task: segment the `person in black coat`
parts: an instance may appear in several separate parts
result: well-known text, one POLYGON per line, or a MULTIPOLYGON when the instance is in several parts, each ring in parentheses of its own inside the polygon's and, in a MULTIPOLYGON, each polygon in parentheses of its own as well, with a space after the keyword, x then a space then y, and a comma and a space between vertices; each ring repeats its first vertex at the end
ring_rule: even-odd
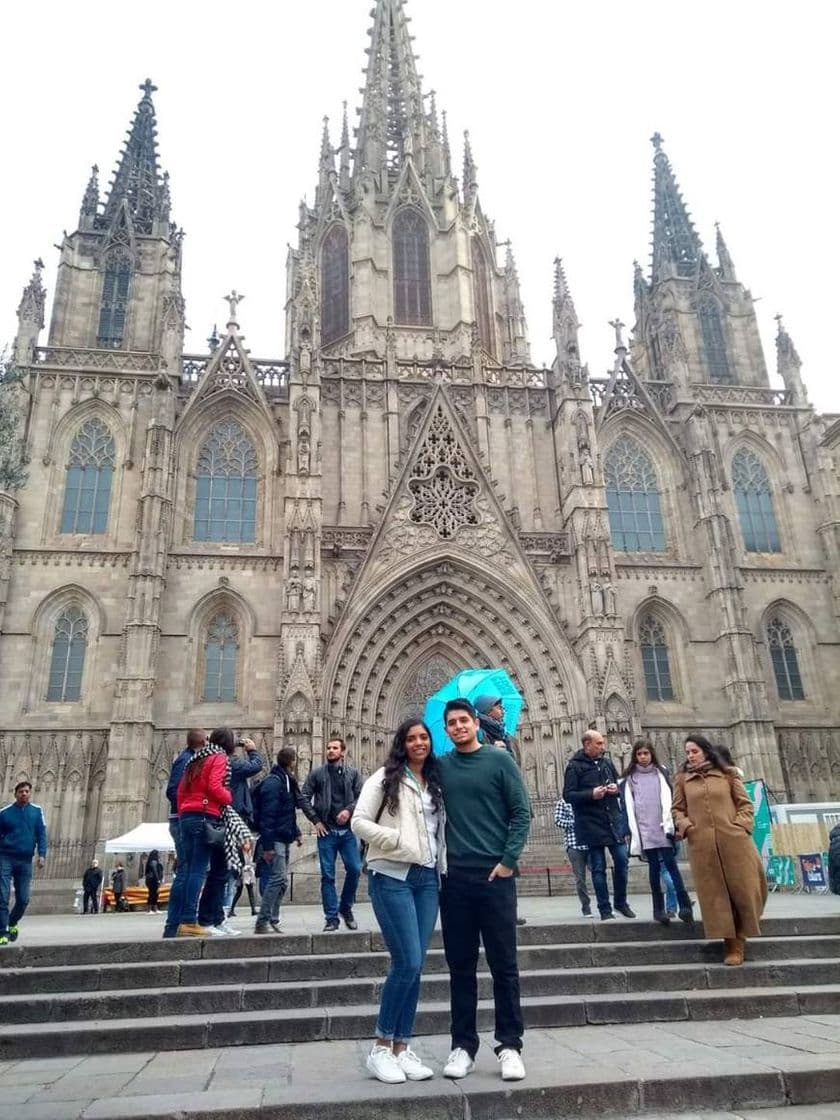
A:
POLYGON ((832 829, 829 835, 828 871, 829 877, 829 885, 831 892, 840 895, 840 823, 832 829))
POLYGON ((103 879, 103 873, 97 860, 93 859, 83 875, 82 883, 83 893, 83 913, 98 913, 99 907, 99 894, 103 879))
POLYGON ((629 832, 623 807, 617 772, 611 760, 604 753, 606 743, 598 730, 587 730, 582 739, 582 749, 573 756, 566 768, 563 797, 573 806, 576 838, 588 846, 590 854, 590 870, 599 910, 602 920, 613 919, 613 909, 630 919, 636 916, 627 903, 627 886, 629 857, 625 839, 629 832), (613 886, 614 902, 611 907, 606 874, 606 852, 608 848, 613 858, 613 886))
POLYGON ((158 850, 153 850, 146 861, 144 879, 148 894, 148 908, 150 913, 158 913, 158 897, 160 885, 163 881, 163 867, 158 850))
POLYGON ((114 894, 115 910, 121 910, 123 906, 122 902, 125 889, 125 870, 122 862, 118 862, 116 867, 111 876, 112 889, 114 894))

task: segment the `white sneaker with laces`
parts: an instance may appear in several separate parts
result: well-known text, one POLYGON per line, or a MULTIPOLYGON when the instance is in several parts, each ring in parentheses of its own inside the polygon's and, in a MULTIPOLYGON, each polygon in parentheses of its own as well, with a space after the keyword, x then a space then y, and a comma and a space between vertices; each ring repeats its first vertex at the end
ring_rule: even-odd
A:
POLYGON ((504 1048, 498 1053, 497 1057, 501 1067, 501 1074, 502 1080, 509 1081, 521 1080, 525 1078, 526 1073, 523 1061, 519 1052, 510 1048, 504 1048))
POLYGON ((415 1053, 408 1047, 397 1055, 397 1062, 408 1080, 415 1081, 420 1081, 429 1079, 434 1077, 434 1071, 430 1068, 422 1063, 415 1053))
POLYGON ((366 1067, 373 1076, 382 1082, 388 1084, 404 1083, 407 1079, 407 1075, 390 1048, 382 1046, 374 1045, 371 1050, 366 1060, 366 1067))
POLYGON ((466 1050, 459 1048, 455 1048, 450 1054, 443 1071, 443 1076, 454 1079, 459 1079, 468 1075, 475 1068, 475 1063, 466 1050))
POLYGON ((211 937, 224 937, 228 935, 218 926, 202 926, 201 928, 207 933, 205 934, 211 937))
POLYGON ((242 932, 231 925, 226 918, 216 927, 228 936, 239 936, 242 932))

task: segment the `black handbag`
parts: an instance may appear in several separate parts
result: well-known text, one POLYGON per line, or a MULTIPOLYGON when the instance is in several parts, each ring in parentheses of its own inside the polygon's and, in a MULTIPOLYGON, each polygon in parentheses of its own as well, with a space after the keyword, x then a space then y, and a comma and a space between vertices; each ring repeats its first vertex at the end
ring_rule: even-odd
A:
MULTIPOLYGON (((205 819, 204 826, 205 836, 205 840, 208 846, 212 849, 224 849, 225 831, 223 825, 216 825, 205 819)), ((205 810, 209 802, 205 797, 204 804, 205 810)))

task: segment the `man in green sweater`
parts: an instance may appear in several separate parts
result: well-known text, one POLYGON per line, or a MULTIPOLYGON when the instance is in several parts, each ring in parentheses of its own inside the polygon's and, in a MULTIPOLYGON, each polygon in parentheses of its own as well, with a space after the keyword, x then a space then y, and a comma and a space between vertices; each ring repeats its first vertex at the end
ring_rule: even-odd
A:
POLYGON ((461 699, 450 700, 443 711, 446 730, 456 749, 438 760, 446 814, 447 872, 441 884, 441 917, 444 946, 450 977, 452 1051, 444 1069, 444 1076, 461 1079, 473 1070, 479 1043, 477 1031, 477 970, 480 939, 493 977, 496 1051, 503 1080, 521 1080, 526 1075, 521 1053, 524 1028, 521 1009, 516 939, 516 896, 514 874, 530 828, 530 802, 519 770, 509 752, 478 742, 479 721, 471 702, 461 699))

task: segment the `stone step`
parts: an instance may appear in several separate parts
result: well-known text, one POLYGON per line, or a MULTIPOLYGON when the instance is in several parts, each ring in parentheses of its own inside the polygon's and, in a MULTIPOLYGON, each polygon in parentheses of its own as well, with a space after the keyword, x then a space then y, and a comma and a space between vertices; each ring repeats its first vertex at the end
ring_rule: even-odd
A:
MULTIPOLYGON (((192 1014, 153 1013, 147 1018, 94 1019, 86 1022, 17 1023, 0 1025, 0 1061, 135 1051, 214 1048, 250 1044, 298 1043, 320 1040, 369 1038, 378 1008, 375 1003, 313 1008, 284 1008, 281 1016, 276 1006, 258 1009, 260 998, 251 998, 252 989, 208 989, 193 1003, 192 1014), (216 998, 224 992, 249 1010, 220 1010, 216 998)), ((567 995, 523 997, 523 1010, 527 1028, 580 1027, 591 1024, 643 1024, 688 1021, 699 1023, 710 1020, 831 1015, 840 1013, 840 985, 826 985, 677 992, 651 992, 574 996, 567 995)), ((421 1003, 414 1032, 418 1036, 443 1033, 449 1026, 449 1002, 421 1003)), ((493 1029, 493 1006, 490 1000, 479 1001, 479 1030, 493 1029)), ((276 988, 258 994, 273 997, 276 988)))
MULTIPOLYGON (((5 950, 0 958, 7 967, 0 968, 0 998, 17 995, 202 986, 338 980, 384 976, 389 960, 378 935, 352 935, 355 939, 364 938, 364 947, 350 953, 343 951, 350 938, 328 941, 333 953, 313 953, 310 937, 244 937, 203 942, 181 940, 148 942, 149 950, 163 950, 170 959, 120 963, 82 963, 8 967, 5 950), (202 950, 211 955, 208 960, 197 956, 202 950), (180 960, 176 952, 180 946, 184 951, 180 960)), ((669 930, 663 940, 523 944, 518 951, 521 970, 606 970, 621 974, 627 967, 714 965, 721 961, 720 942, 675 938, 669 930)), ((840 931, 832 936, 764 937, 751 942, 747 950, 750 962, 769 965, 798 960, 827 961, 840 958, 840 931)), ((445 973, 446 964, 442 948, 430 949, 424 970, 426 974, 445 973)), ((114 956, 109 945, 74 946, 71 956, 90 956, 81 949, 97 950, 106 959, 114 956)), ((643 926, 624 926, 627 936, 643 932, 643 926)), ((37 948, 28 954, 30 959, 42 960, 37 948)), ((550 927, 556 935, 569 927, 550 927)), ((59 956, 66 962, 69 950, 63 949, 59 956)), ((51 946, 48 961, 55 957, 51 946)), ((432 944, 440 945, 438 934, 432 944)), ((683 938, 689 929, 682 927, 683 938)))
MULTIPOLYGON (((307 983, 286 980, 264 983, 251 980, 194 986, 188 983, 169 987, 146 986, 130 990, 122 988, 8 996, 0 1002, 0 1013, 5 1024, 74 1022, 249 1011, 329 1008, 373 1004, 381 998, 382 975, 376 978, 320 979, 307 983)), ((584 996, 710 991, 715 992, 744 988, 764 990, 781 986, 798 989, 813 986, 840 985, 840 958, 835 959, 746 964, 742 970, 719 965, 664 965, 615 968, 524 970, 519 974, 523 997, 584 996)), ((447 974, 425 974, 420 985, 422 1004, 448 1000, 449 986, 447 974)), ((491 975, 479 972, 479 997, 486 1000, 492 999, 491 975)))

